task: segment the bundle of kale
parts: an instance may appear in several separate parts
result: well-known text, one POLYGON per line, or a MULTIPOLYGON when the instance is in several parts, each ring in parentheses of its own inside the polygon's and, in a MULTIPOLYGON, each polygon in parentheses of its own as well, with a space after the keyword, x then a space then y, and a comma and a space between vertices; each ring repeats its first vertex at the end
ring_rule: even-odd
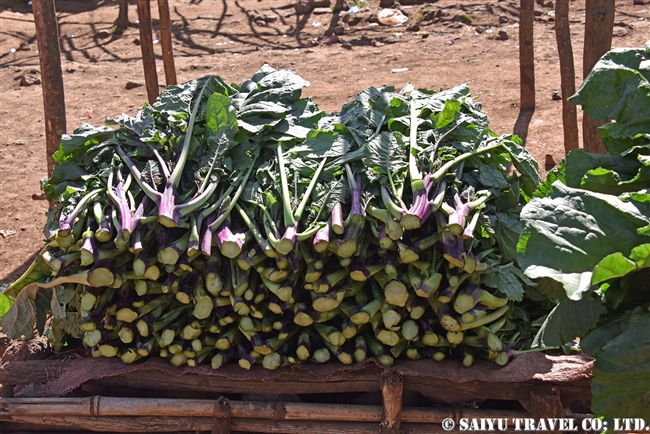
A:
POLYGON ((53 176, 42 186, 49 200, 55 200, 46 229, 47 244, 24 276, 0 294, 2 330, 14 339, 44 329, 50 312, 47 334, 58 349, 72 338, 81 338, 95 356, 119 357, 127 363, 152 354, 168 358, 176 365, 210 362, 215 369, 231 359, 247 369, 256 361, 271 369, 301 361, 325 362, 333 356, 348 364, 373 356, 387 367, 400 355, 411 359, 457 357, 468 367, 478 355, 504 365, 513 354, 529 345, 535 331, 534 320, 545 314, 534 286, 517 268, 515 246, 522 228, 518 213, 539 184, 537 165, 515 136, 496 136, 466 86, 435 92, 407 87, 399 92, 390 87, 367 89, 333 115, 327 115, 300 93, 308 83, 293 72, 264 67, 242 85, 228 85, 219 77, 209 76, 166 89, 152 106, 146 105, 134 118, 124 115, 100 128, 85 125, 63 138, 53 176))

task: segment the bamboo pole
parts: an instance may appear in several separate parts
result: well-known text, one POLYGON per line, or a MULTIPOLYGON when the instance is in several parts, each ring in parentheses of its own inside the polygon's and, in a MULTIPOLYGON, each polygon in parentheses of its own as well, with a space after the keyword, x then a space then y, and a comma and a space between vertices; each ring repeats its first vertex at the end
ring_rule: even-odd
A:
POLYGON ((171 22, 169 10, 168 0, 157 0, 158 5, 160 22, 160 39, 166 82, 167 85, 176 85, 177 83, 172 43, 171 26, 171 22))
POLYGON ((556 36, 560 65, 561 88, 562 102, 562 116, 563 126, 565 155, 571 151, 579 148, 579 142, 576 106, 567 100, 570 96, 574 95, 576 91, 575 82, 575 71, 569 21, 569 0, 556 0, 555 9, 555 20, 556 36))
POLYGON ((335 421, 347 421, 370 422, 379 423, 382 419, 382 408, 378 406, 354 405, 324 404, 296 403, 284 403, 285 414, 283 419, 288 420, 312 420, 335 421))
POLYGON ((149 103, 153 104, 159 94, 158 82, 153 45, 152 28, 151 21, 150 4, 149 0, 137 0, 137 9, 139 21, 139 27, 140 43, 143 61, 144 72, 146 89, 149 103))
MULTIPOLYGON (((601 56, 611 49, 612 36, 613 30, 615 11, 615 0, 590 0, 586 2, 585 19, 585 31, 583 61, 583 78, 589 74, 601 56)), ((603 124, 587 116, 583 112, 583 146, 591 152, 603 154, 608 153, 598 133, 597 128, 603 124)))
POLYGON ((48 177, 51 177, 55 164, 52 156, 58 150, 61 140, 61 136, 66 132, 66 119, 64 91, 61 65, 58 26, 54 0, 33 0, 32 4, 39 54, 45 123, 47 170, 48 177))
MULTIPOLYGON (((15 418, 39 420, 57 416, 106 418, 125 417, 164 417, 209 418, 214 416, 215 401, 209 400, 145 398, 126 398, 93 396, 81 398, 12 398, 0 399, 0 421, 15 418)), ((361 405, 294 403, 242 401, 229 401, 230 409, 221 413, 229 413, 233 419, 260 419, 282 421, 365 422, 377 424, 383 421, 384 410, 381 406, 361 405)), ((504 418, 508 419, 530 417, 527 411, 506 410, 410 407, 401 408, 401 421, 411 423, 438 424, 448 418, 504 418)))
POLYGON ((535 86, 534 63, 533 34, 534 12, 534 0, 521 0, 520 5, 519 34, 520 83, 520 110, 530 110, 535 108, 535 86))

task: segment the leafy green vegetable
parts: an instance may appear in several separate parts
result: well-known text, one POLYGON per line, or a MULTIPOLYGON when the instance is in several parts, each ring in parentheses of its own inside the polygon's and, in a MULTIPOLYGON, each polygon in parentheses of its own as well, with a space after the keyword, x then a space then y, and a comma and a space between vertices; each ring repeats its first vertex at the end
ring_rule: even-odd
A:
POLYGON ((606 312, 600 300, 583 298, 576 301, 569 299, 562 299, 549 314, 533 342, 533 347, 556 347, 561 346, 568 342, 573 341, 576 337, 584 336, 597 325, 600 316, 606 312))
MULTIPOLYGON (((373 355, 386 366, 399 357, 441 359, 448 355, 475 355, 502 364, 528 346, 548 309, 535 285, 516 265, 516 243, 523 226, 518 216, 539 182, 538 166, 517 137, 492 133, 487 118, 465 84, 438 92, 407 86, 397 93, 393 87, 370 88, 329 116, 301 92, 308 83, 292 71, 278 71, 265 65, 246 82, 230 85, 211 75, 166 88, 152 105, 147 104, 134 117, 123 115, 101 127, 84 126, 64 138, 56 157, 60 165, 42 187, 56 204, 48 213, 45 248, 24 276, 0 293, 0 328, 12 338, 45 332, 56 350, 79 339, 98 357, 120 357, 126 364, 151 355, 166 357, 175 365, 209 362, 215 369, 234 357, 246 370, 258 360, 269 370, 304 359, 325 362, 333 355, 345 364, 373 355)), ((638 194, 624 202, 642 208, 648 199, 638 194)), ((645 261, 638 250, 633 260, 645 261)))
POLYGON ((521 216, 525 226, 517 245, 518 261, 527 276, 539 280, 538 290, 557 303, 537 334, 535 346, 561 345, 580 337, 581 348, 596 358, 592 384, 594 413, 608 417, 646 417, 649 403, 644 379, 650 376, 648 331, 650 327, 650 291, 647 284, 650 248, 647 242, 650 214, 648 198, 650 137, 650 40, 643 49, 616 49, 603 56, 570 101, 582 105, 586 114, 602 122, 615 121, 598 128, 609 155, 594 155, 584 150, 577 150, 570 153, 534 194, 534 198, 522 210, 521 216))
MULTIPOLYGON (((24 336, 26 338, 31 338, 37 321, 37 309, 36 300, 39 289, 34 285, 28 285, 21 290, 13 301, 12 305, 0 319, 0 324, 3 332, 11 339, 19 339, 24 336)), ((43 313, 47 312, 47 308, 42 310, 43 313)))
POLYGON ((640 308, 627 315, 621 320, 604 325, 593 331, 581 344, 585 350, 596 358, 593 370, 592 390, 594 397, 592 403, 592 410, 597 414, 607 415, 611 417, 642 417, 647 416, 647 410, 650 405, 648 394, 647 381, 650 377, 650 334, 648 334, 648 325, 650 321, 650 311, 640 308))
POLYGON ((551 277, 563 284, 570 299, 579 300, 583 293, 590 290, 593 268, 606 256, 612 252, 628 252, 638 244, 637 230, 650 222, 650 214, 647 208, 637 203, 625 202, 617 197, 568 187, 556 181, 551 193, 543 199, 534 198, 522 212, 522 219, 526 224, 517 247, 519 264, 530 278, 551 277))

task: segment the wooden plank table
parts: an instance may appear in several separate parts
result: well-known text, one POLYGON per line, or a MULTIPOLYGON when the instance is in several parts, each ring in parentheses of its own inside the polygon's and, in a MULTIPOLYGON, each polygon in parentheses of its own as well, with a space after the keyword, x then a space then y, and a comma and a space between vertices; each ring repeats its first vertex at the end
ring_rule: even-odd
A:
POLYGON ((430 360, 398 361, 388 369, 370 360, 358 365, 331 363, 320 365, 305 364, 271 371, 255 366, 248 372, 233 364, 214 370, 207 366, 175 367, 163 359, 153 358, 129 366, 116 359, 89 359, 39 360, 8 362, 0 367, 0 382, 5 385, 26 386, 17 397, 0 399, 0 419, 8 429, 36 432, 47 430, 114 432, 177 432, 182 431, 302 433, 309 429, 325 433, 394 433, 445 432, 440 424, 448 417, 457 422, 463 417, 476 418, 515 418, 561 417, 572 401, 589 401, 591 397, 590 383, 592 360, 585 356, 553 356, 540 353, 520 355, 504 367, 481 359, 470 369, 453 360, 438 362, 430 360), (337 393, 343 396, 359 392, 379 394, 384 405, 351 405, 343 403, 283 402, 281 395, 305 395, 314 396, 337 393), (502 410, 462 407, 458 405, 488 400, 519 401, 524 410, 502 410), (403 406, 403 396, 417 392, 438 405, 429 407, 403 406), (276 402, 257 402, 240 399, 236 394, 272 395, 276 402))

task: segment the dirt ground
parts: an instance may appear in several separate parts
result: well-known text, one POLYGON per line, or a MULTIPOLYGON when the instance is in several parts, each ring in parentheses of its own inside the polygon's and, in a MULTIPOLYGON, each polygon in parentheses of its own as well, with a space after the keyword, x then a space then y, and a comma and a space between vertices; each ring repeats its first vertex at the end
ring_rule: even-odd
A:
MULTIPOLYGON (((409 20, 399 27, 378 24, 379 0, 349 1, 350 5, 364 3, 357 13, 334 13, 331 8, 317 8, 299 15, 292 0, 169 0, 176 68, 179 82, 210 74, 220 75, 230 82, 238 83, 249 77, 265 62, 278 69, 294 69, 312 84, 303 92, 328 112, 336 111, 367 87, 388 84, 400 88, 409 82, 416 86, 435 90, 467 82, 491 119, 494 132, 513 133, 519 112, 518 1, 433 1, 398 7, 409 20), (335 33, 339 42, 322 37, 335 33)), ((40 193, 39 183, 46 175, 42 90, 40 84, 27 85, 39 66, 33 15, 27 0, 0 0, 0 284, 16 280, 43 245, 42 231, 48 202, 31 199, 40 193)), ((57 0, 66 106, 67 128, 69 133, 84 122, 101 125, 106 117, 116 117, 123 112, 134 115, 146 100, 135 1, 129 7, 130 28, 121 35, 109 33, 118 12, 117 0, 57 0), (127 82, 142 85, 127 90, 127 82)), ((537 5, 534 30, 537 108, 524 131, 527 148, 534 154, 544 172, 547 153, 557 163, 564 155, 561 120, 561 102, 553 99, 553 92, 559 90, 560 78, 553 17, 553 1, 537 5)), ((617 0, 613 47, 640 47, 650 36, 650 4, 634 4, 633 0, 617 0)), ((570 1, 571 30, 576 69, 576 85, 581 84, 585 0, 570 1)), ((155 45, 160 86, 165 84, 160 45, 155 45)), ((152 0, 155 40, 159 39, 156 2, 152 0)))

